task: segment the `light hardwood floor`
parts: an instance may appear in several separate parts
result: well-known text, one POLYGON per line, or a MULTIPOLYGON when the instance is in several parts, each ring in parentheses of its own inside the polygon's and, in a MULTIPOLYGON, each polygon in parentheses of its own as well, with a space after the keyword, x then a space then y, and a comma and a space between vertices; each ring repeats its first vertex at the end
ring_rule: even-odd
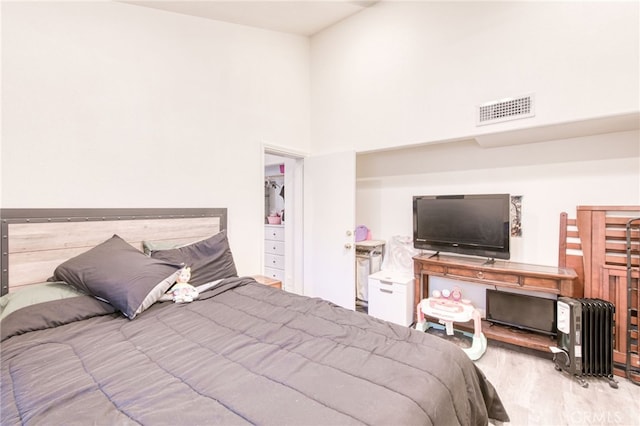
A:
POLYGON ((551 426, 570 425, 611 425, 640 426, 640 386, 635 385, 623 377, 615 377, 619 385, 618 389, 612 389, 606 379, 588 378, 589 387, 584 388, 574 379, 566 374, 555 370, 553 361, 514 349, 490 344, 485 354, 475 363, 484 373, 497 390, 512 421, 507 425, 547 425, 551 426))

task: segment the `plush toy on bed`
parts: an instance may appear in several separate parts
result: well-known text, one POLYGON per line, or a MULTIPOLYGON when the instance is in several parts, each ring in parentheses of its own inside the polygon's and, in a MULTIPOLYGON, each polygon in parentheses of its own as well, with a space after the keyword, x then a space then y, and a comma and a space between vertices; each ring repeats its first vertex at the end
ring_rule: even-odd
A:
POLYGON ((198 290, 193 286, 189 282, 191 275, 191 271, 190 267, 184 267, 180 272, 177 278, 176 284, 171 288, 169 292, 172 296, 172 300, 176 303, 184 303, 191 302, 198 298, 199 294, 198 290))

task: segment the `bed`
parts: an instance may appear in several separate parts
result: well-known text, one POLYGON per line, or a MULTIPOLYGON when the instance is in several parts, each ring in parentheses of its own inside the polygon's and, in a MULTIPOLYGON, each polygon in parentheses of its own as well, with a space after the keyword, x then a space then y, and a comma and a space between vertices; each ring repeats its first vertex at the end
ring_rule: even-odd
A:
POLYGON ((410 425, 486 425, 490 418, 502 423, 510 420, 493 386, 459 348, 446 340, 345 309, 328 302, 279 290, 237 273, 226 233, 226 209, 161 209, 39 210, 3 209, 2 214, 2 290, 1 407, 1 424, 142 424, 146 425, 203 424, 345 425, 349 424, 410 425), (201 292, 192 303, 174 303, 166 298, 178 271, 189 262, 193 269, 192 282, 201 292))

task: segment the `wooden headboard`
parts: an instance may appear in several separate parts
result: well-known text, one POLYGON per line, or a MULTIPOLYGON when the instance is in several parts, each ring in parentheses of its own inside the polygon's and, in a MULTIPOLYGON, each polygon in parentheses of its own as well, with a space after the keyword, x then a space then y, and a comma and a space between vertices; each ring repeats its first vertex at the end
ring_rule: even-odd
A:
MULTIPOLYGON (((603 267, 619 270, 626 270, 627 262, 626 251, 626 226, 629 220, 640 216, 640 206, 577 206, 575 219, 570 218, 566 212, 560 214, 559 267, 569 267, 574 269, 578 275, 578 281, 583 287, 584 297, 591 298, 603 298, 602 271, 603 267)), ((632 266, 637 268, 639 263, 639 232, 637 227, 631 231, 631 260, 632 266)))
POLYGON ((1 259, 1 295, 20 289, 32 284, 46 281, 60 263, 87 250, 117 234, 135 247, 142 249, 142 241, 186 243, 206 238, 227 228, 227 210, 223 208, 188 208, 182 209, 160 208, 126 209, 0 209, 1 259))

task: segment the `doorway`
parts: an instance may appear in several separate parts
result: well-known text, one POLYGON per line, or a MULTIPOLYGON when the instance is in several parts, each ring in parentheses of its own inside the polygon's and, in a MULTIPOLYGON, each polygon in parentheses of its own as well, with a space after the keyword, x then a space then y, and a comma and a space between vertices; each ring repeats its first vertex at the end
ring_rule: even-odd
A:
MULTIPOLYGON (((348 309, 355 310, 355 246, 354 242, 355 218, 355 152, 349 151, 313 156, 263 144, 262 156, 271 155, 282 159, 284 166, 284 221, 282 225, 284 232, 284 277, 283 288, 288 291, 307 296, 323 298, 348 309)), ((264 227, 268 226, 267 211, 263 215, 264 227)), ((263 257, 263 268, 267 265, 263 257)))
POLYGON ((303 276, 303 264, 304 260, 302 247, 303 241, 303 168, 304 160, 303 155, 274 147, 264 145, 263 150, 263 162, 265 191, 264 210, 264 226, 263 275, 282 281, 283 290, 299 294, 304 294, 303 276))

